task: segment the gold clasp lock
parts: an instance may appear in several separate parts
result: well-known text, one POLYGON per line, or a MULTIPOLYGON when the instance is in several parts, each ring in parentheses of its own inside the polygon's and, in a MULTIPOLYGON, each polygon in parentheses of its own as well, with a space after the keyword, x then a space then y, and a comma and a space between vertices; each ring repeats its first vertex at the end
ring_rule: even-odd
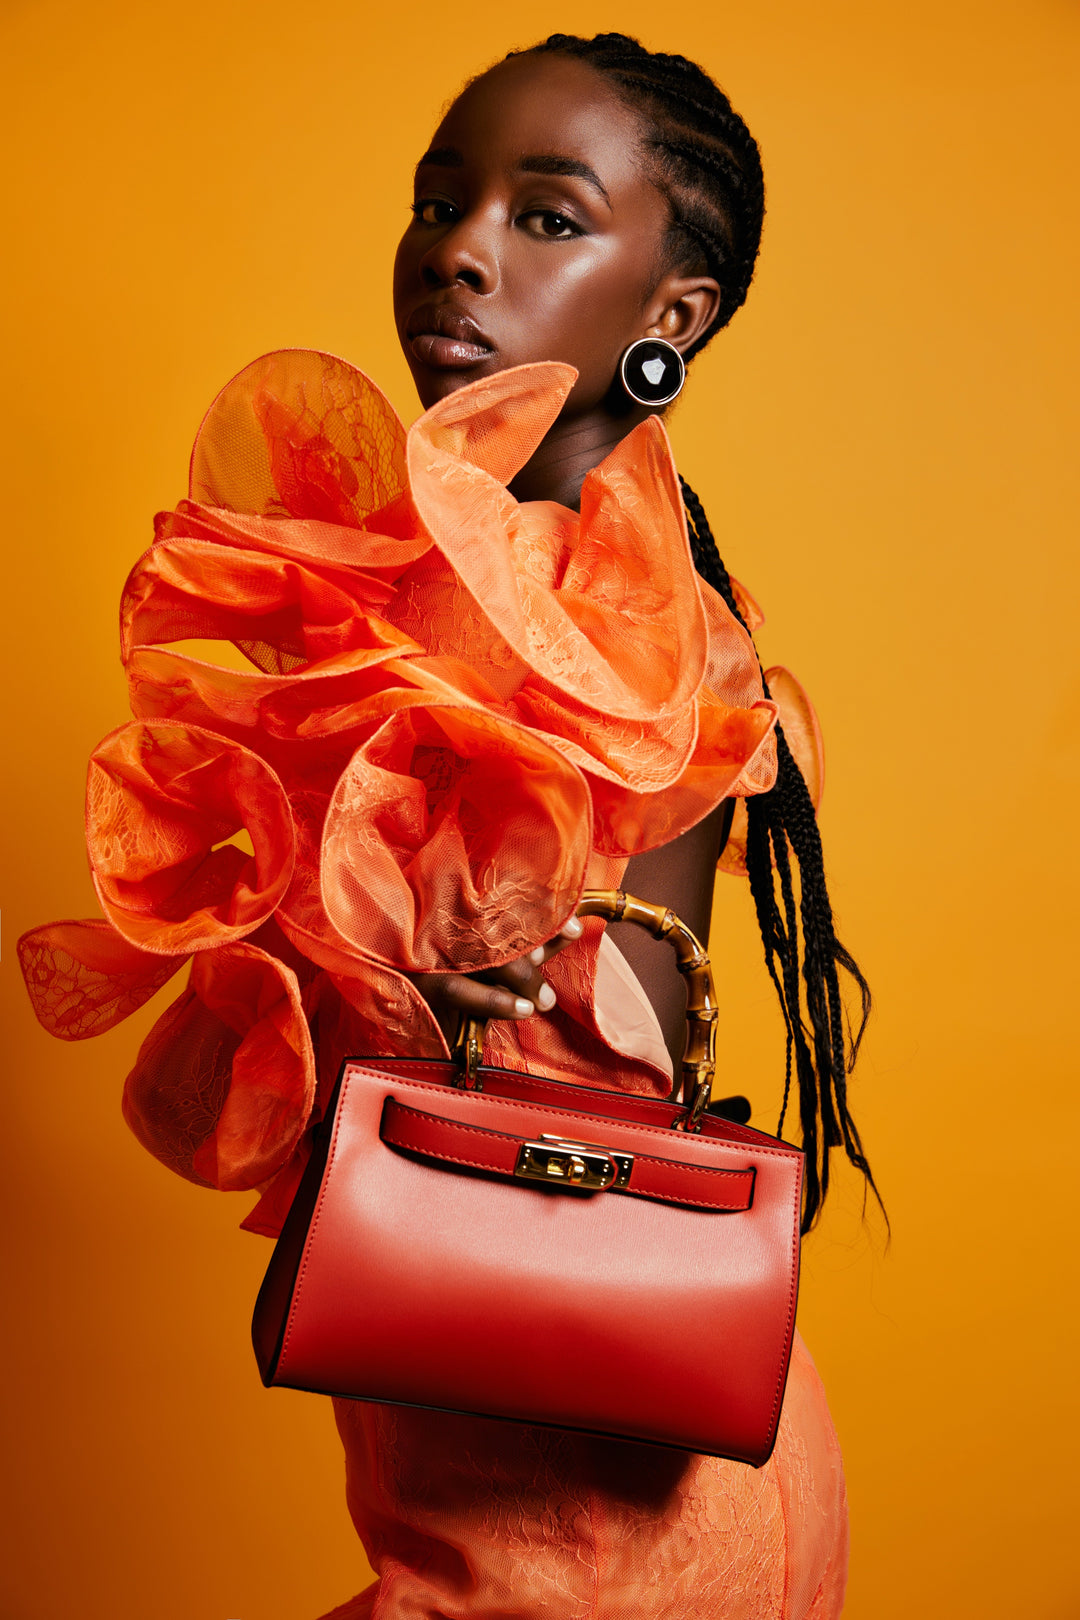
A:
POLYGON ((553 1136, 544 1136, 539 1140, 522 1143, 514 1172, 516 1177, 591 1191, 627 1186, 633 1165, 633 1156, 614 1152, 602 1146, 569 1141, 553 1136))

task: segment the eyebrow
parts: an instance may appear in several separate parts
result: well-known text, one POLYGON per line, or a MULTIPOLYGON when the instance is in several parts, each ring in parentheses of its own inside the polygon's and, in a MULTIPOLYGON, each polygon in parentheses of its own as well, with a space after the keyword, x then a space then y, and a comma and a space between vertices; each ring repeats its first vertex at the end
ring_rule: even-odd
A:
POLYGON ((416 165, 417 170, 427 166, 459 168, 464 166, 464 159, 462 153, 457 149, 450 147, 428 149, 416 165))
MULTIPOLYGON (((555 154, 530 154, 521 158, 516 166, 519 172, 529 174, 563 176, 581 179, 596 190, 610 209, 612 205, 608 191, 594 170, 583 161, 555 154)), ((458 149, 451 147, 429 149, 418 162, 417 170, 427 167, 462 168, 465 162, 463 155, 458 149)))
POLYGON ((599 177, 591 167, 582 161, 553 154, 523 156, 517 167, 521 172, 530 174, 564 176, 582 179, 596 190, 610 209, 612 205, 610 197, 599 177))

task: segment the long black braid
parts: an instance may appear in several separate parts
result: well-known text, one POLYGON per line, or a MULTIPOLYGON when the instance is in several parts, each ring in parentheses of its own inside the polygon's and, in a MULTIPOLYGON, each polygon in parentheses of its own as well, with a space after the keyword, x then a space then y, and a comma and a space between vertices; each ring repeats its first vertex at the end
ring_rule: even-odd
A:
MULTIPOLYGON (((785 1086, 778 1135, 786 1117, 793 1072, 798 1086, 802 1144, 807 1155, 803 1231, 814 1223, 828 1190, 830 1149, 840 1145, 881 1201, 847 1102, 847 1076, 854 1063, 870 1008, 870 990, 854 959, 836 937, 824 873, 821 842, 811 796, 780 726, 776 727, 778 774, 772 790, 748 798, 747 866, 768 968, 780 1002, 787 1033, 785 1086), (862 1012, 854 1034, 847 1030, 838 970, 847 972, 859 992, 862 1012)), ((764 184, 758 146, 724 94, 701 68, 683 57, 650 52, 628 36, 609 32, 590 39, 558 33, 521 54, 559 53, 586 62, 605 77, 645 123, 643 142, 654 180, 669 202, 668 257, 672 265, 704 268, 721 286, 721 299, 715 319, 685 357, 690 360, 745 302, 756 262, 764 214, 764 184)), ((698 572, 720 595, 740 622, 744 622, 699 497, 682 481, 693 559, 698 572)))
MULTIPOLYGON (((871 1006, 870 988, 852 956, 837 938, 825 878, 821 840, 811 795, 779 723, 775 730, 778 768, 773 789, 747 798, 748 825, 746 863, 769 972, 777 992, 786 1027, 785 1087, 777 1133, 781 1135, 789 1100, 793 1066, 798 1085, 800 1122, 806 1165, 803 1229, 809 1230, 821 1208, 829 1187, 829 1149, 842 1145, 850 1162, 864 1174, 880 1205, 881 1200, 847 1101, 847 1076, 855 1062, 871 1006), (858 1025, 852 1036, 846 1029, 839 977, 841 967, 858 989, 861 1005, 858 1025), (798 898, 795 889, 793 859, 798 872, 798 898), (803 939, 800 971, 799 920, 803 939)), ((692 554, 697 571, 719 594, 745 629, 745 622, 698 495, 681 479, 692 554)))

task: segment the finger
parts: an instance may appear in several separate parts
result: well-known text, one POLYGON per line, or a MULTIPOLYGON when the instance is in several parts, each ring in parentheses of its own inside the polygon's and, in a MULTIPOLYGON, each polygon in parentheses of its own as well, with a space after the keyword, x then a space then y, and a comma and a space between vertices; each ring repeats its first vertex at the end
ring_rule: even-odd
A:
POLYGON ((538 967, 567 946, 580 938, 583 931, 583 924, 580 918, 572 915, 554 938, 536 947, 529 954, 526 960, 538 967))
POLYGON ((517 994, 533 1000, 542 980, 539 973, 528 956, 510 961, 496 968, 484 970, 475 976, 490 984, 498 984, 513 991, 517 994))
MULTIPOLYGON (((459 974, 439 976, 442 981, 438 994, 444 1006, 478 1019, 506 1019, 519 1020, 531 1016, 535 1010, 534 1000, 500 984, 489 983, 459 974)), ((422 986, 426 999, 432 1000, 422 986)))
POLYGON ((538 968, 533 965, 530 958, 520 958, 479 975, 484 983, 502 986, 514 992, 516 996, 527 999, 542 1011, 549 1011, 555 1004, 556 998, 554 990, 544 979, 538 968))

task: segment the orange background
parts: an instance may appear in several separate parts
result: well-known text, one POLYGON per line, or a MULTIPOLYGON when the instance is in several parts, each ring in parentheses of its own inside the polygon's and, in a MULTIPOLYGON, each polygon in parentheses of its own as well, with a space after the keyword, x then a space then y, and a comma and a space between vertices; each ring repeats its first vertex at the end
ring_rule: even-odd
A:
MULTIPOLYGON (((1077 7, 1062 0, 743 0, 658 20, 640 0, 399 7, 216 0, 158 3, 7 0, 0 23, 7 153, 4 345, 6 756, 4 1228, 9 1240, 4 1382, 10 1435, 0 1607, 4 1620, 311 1620, 362 1586, 366 1573, 343 1507, 338 1446, 323 1401, 260 1389, 246 1335, 267 1246, 235 1229, 249 1199, 204 1193, 169 1177, 125 1133, 117 1098, 137 1041, 163 1003, 85 1047, 56 1044, 33 1023, 15 968, 14 937, 36 921, 94 912, 79 831, 87 750, 126 713, 112 629, 119 588, 157 510, 182 496, 193 429, 217 387, 257 353, 294 344, 348 355, 414 412, 387 311, 391 250, 405 218, 409 173, 443 101, 470 70, 555 28, 623 28, 701 59, 729 90, 763 144, 770 191, 764 258, 748 307, 700 362, 671 425, 684 470, 703 495, 728 561, 768 607, 762 654, 796 669, 819 704, 830 754, 823 828, 841 929, 873 980, 879 1005, 856 1089, 856 1107, 893 1219, 892 1249, 849 1177, 807 1251, 801 1325, 823 1371, 847 1457, 855 1539, 847 1620, 1076 1617, 1074 1175, 1077 708, 1074 376, 1077 7)), ((778 1100, 783 1045, 744 886, 724 882, 713 936, 725 1006, 727 1071, 769 1124, 778 1100)))

